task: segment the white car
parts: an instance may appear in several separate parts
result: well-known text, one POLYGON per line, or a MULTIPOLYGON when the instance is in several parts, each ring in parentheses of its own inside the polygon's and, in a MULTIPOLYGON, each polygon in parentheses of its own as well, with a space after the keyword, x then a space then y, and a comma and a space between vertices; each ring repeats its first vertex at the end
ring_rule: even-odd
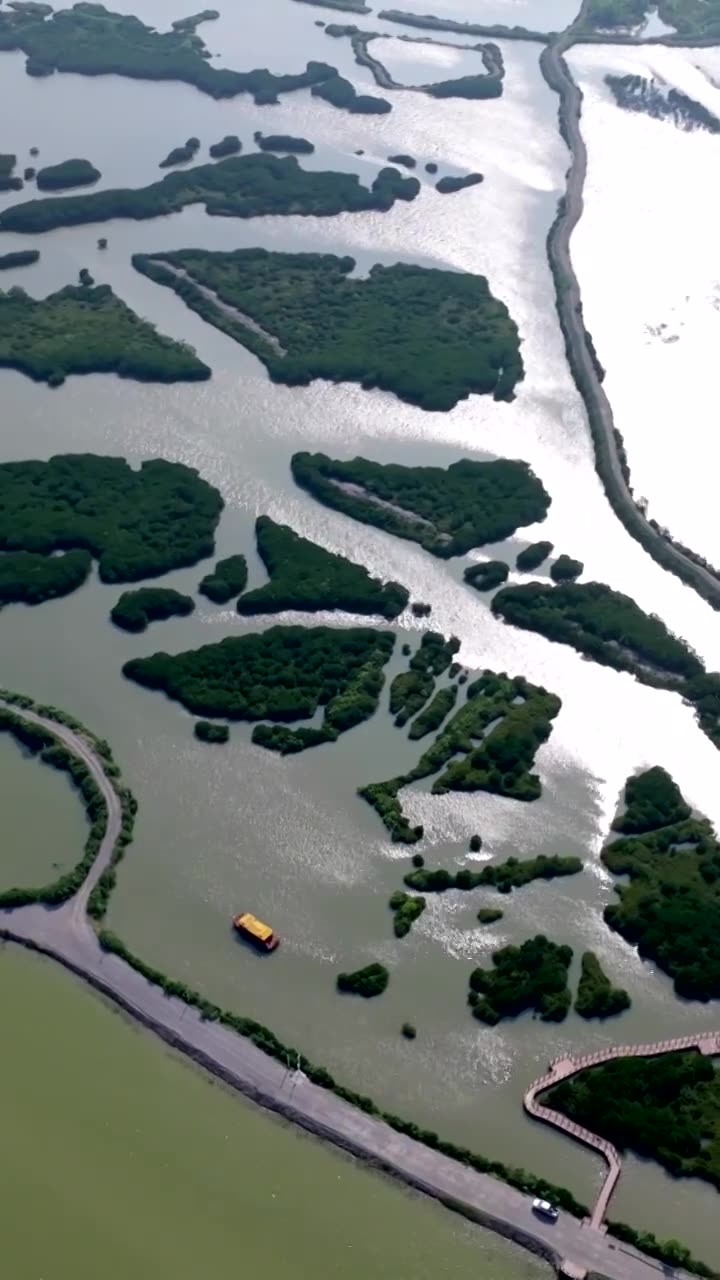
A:
POLYGON ((532 1203, 532 1208, 535 1213, 551 1221, 557 1221, 559 1214, 558 1209, 551 1203, 543 1199, 535 1198, 532 1203))

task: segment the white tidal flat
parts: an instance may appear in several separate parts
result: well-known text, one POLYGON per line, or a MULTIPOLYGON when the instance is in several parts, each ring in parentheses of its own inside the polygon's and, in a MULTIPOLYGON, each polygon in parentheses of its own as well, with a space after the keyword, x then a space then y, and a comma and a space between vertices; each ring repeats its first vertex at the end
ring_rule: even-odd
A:
POLYGON ((717 354, 720 342, 720 252, 717 233, 720 190, 720 136, 703 129, 684 130, 671 122, 618 108, 605 81, 606 74, 650 77, 678 89, 720 117, 720 49, 623 48, 608 46, 577 46, 568 53, 571 69, 584 94, 582 128, 589 154, 584 213, 572 239, 571 251, 583 298, 585 320, 606 373, 605 385, 619 430, 624 438, 635 495, 647 498, 649 514, 697 552, 720 565, 720 533, 715 506, 716 475, 720 461, 720 438, 717 431, 717 354))

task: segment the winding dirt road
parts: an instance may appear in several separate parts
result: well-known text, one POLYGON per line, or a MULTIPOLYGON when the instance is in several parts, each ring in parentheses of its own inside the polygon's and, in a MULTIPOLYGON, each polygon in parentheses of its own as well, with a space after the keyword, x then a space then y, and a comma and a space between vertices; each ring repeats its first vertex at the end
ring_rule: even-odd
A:
POLYGON ((108 826, 93 869, 75 898, 55 909, 34 905, 0 913, 0 937, 24 945, 59 962, 175 1048, 255 1102, 427 1194, 455 1210, 523 1246, 577 1277, 591 1270, 614 1280, 651 1280, 663 1267, 563 1212, 556 1223, 546 1222, 532 1214, 530 1198, 499 1180, 479 1173, 397 1132, 381 1120, 368 1115, 259 1051, 250 1041, 217 1023, 202 1021, 198 1012, 150 983, 118 956, 103 952, 86 915, 88 894, 109 862, 122 823, 119 798, 92 743, 80 733, 34 712, 11 707, 12 712, 51 731, 88 766, 108 805, 108 826))

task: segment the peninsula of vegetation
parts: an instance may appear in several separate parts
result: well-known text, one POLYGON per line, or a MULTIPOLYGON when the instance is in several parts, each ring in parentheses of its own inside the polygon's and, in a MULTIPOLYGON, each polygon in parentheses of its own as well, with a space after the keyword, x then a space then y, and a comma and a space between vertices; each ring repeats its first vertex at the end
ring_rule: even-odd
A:
POLYGON ((628 877, 629 883, 616 885, 618 901, 605 907, 605 922, 672 978, 679 997, 703 1001, 720 998, 720 846, 710 823, 704 818, 694 818, 672 778, 658 766, 626 782, 627 808, 613 826, 625 834, 607 844, 602 855, 603 864, 615 875, 628 877))
POLYGON ((414 767, 403 775, 361 788, 359 793, 376 810, 394 841, 410 844, 417 842, 424 834, 422 826, 411 827, 403 811, 399 795, 401 788, 414 781, 443 771, 433 784, 432 794, 444 794, 451 790, 475 791, 482 790, 520 800, 534 800, 542 793, 539 777, 530 771, 538 748, 550 735, 553 720, 561 707, 560 699, 542 688, 531 685, 522 677, 511 678, 487 671, 467 687, 467 700, 445 725, 414 767))
MULTIPOLYGON (((350 39, 356 62, 369 70, 380 87, 393 90, 420 92, 436 98, 487 99, 501 97, 504 74, 504 63, 500 48, 494 44, 483 44, 469 47, 481 55, 485 73, 464 76, 439 82, 409 85, 395 80, 383 63, 370 52, 369 46, 371 42, 389 38, 387 33, 360 29, 356 26, 330 23, 325 28, 327 36, 338 38, 346 37, 350 39)), ((415 37, 401 34, 397 39, 413 43, 447 44, 431 37, 415 37)), ((325 86, 320 86, 318 92, 322 93, 325 86)))
POLYGON ((161 335, 151 323, 141 319, 106 285, 94 287, 69 285, 43 299, 36 299, 17 286, 7 292, 0 291, 0 367, 16 369, 37 381, 43 381, 54 387, 61 385, 69 374, 114 373, 121 377, 150 382, 198 381, 209 378, 212 372, 197 356, 189 345, 161 335))
MULTIPOLYGON (((656 119, 668 120, 677 127, 689 132, 698 128, 715 134, 720 132, 720 119, 701 104, 673 87, 669 87, 655 80, 631 74, 620 76, 607 74, 604 79, 619 106, 626 110, 646 114, 656 119)), ((718 37, 720 41, 720 24, 718 37)))
POLYGON ((302 537, 289 527, 275 523, 269 516, 259 516, 256 522, 255 530, 258 552, 270 578, 270 583, 242 595, 237 603, 238 613, 249 615, 296 610, 310 611, 341 610, 393 619, 406 607, 409 597, 407 590, 397 582, 385 583, 371 576, 365 568, 302 537))
POLYGON ((630 998, 624 989, 614 988, 604 971, 596 955, 590 950, 583 954, 581 962, 581 972, 575 1004, 575 1009, 578 1014, 586 1019, 596 1018, 601 1019, 617 1015, 630 1007, 630 998))
POLYGON ((27 605, 37 605, 51 599, 68 595, 82 586, 89 574, 93 560, 88 552, 83 550, 71 550, 62 554, 50 556, 24 551, 6 552, 0 555, 0 607, 12 603, 23 603, 27 605))
POLYGON ((247 93, 259 104, 275 104, 280 94, 309 87, 335 75, 337 70, 323 63, 310 62, 303 73, 274 75, 265 68, 242 72, 211 66, 209 53, 194 27, 216 12, 208 11, 191 20, 178 20, 170 32, 160 33, 134 16, 115 13, 100 4, 80 3, 47 17, 26 7, 21 11, 3 10, 0 14, 0 50, 24 52, 27 56, 26 70, 29 75, 43 77, 56 71, 93 76, 111 74, 146 80, 173 80, 190 84, 217 100, 247 93))
MULTIPOLYGON (((485 277, 406 264, 374 265, 366 278, 352 278, 356 260, 332 255, 279 253, 256 248, 219 252, 195 249, 133 258, 134 266, 152 279, 175 290, 189 306, 254 352, 264 362, 273 380, 303 386, 317 378, 360 382, 364 388, 378 387, 426 410, 447 411, 471 393, 493 394, 496 399, 510 399, 523 373, 517 329, 503 304, 492 297, 485 277)), ((396 170, 385 170, 392 193, 408 199, 416 193, 417 179, 400 177, 396 170)), ((260 156, 224 163, 241 165, 260 156)))
POLYGON ((419 648, 410 658, 408 670, 395 676, 390 686, 389 710, 397 727, 402 727, 423 708, 435 690, 435 677, 450 667, 455 653, 459 650, 460 642, 455 636, 446 641, 440 633, 424 631, 419 648))
POLYGON ((122 458, 82 455, 56 455, 48 460, 0 463, 0 551, 5 552, 30 551, 50 566, 68 560, 52 555, 59 550, 79 549, 78 555, 97 557, 100 580, 111 583, 132 582, 193 564, 214 551, 214 534, 223 504, 219 492, 184 464, 157 459, 143 462, 136 472, 122 458))
POLYGON ((512 625, 538 632, 552 640, 570 645, 596 662, 631 673, 644 684, 676 691, 693 704, 700 726, 716 745, 720 748, 720 674, 707 672, 697 654, 682 640, 672 635, 658 617, 645 614, 635 601, 603 584, 570 582, 558 586, 536 583, 505 587, 498 591, 491 601, 491 610, 512 625))
POLYGON ((238 596, 245 588, 247 581, 247 564, 245 556, 241 554, 237 554, 218 561, 212 573, 207 575, 201 580, 198 590, 215 604, 225 604, 234 596, 238 596))
POLYGON ((468 999, 476 1019, 493 1026, 503 1019, 512 1018, 529 1009, 539 1014, 543 1022, 563 1022, 571 1005, 571 995, 568 985, 568 973, 573 953, 569 946, 555 944, 542 935, 538 935, 519 946, 507 946, 493 953, 493 969, 475 968, 470 977, 470 991, 468 999))
POLYGON ((327 506, 400 537, 414 541, 441 559, 463 554, 486 543, 499 542, 513 535, 517 529, 545 519, 551 497, 526 463, 501 459, 489 462, 461 459, 447 468, 378 463, 358 457, 350 461, 331 459, 323 454, 298 453, 292 456, 291 467, 296 482, 327 506))
MULTIPOLYGON (((397 199, 412 200, 419 193, 419 182, 389 167, 381 170, 369 189, 363 187, 357 174, 303 170, 294 156, 279 157, 263 152, 257 152, 166 174, 162 179, 144 188, 103 190, 84 195, 38 199, 11 206, 0 213, 0 230, 27 233, 44 232, 60 227, 125 218, 141 220, 174 213, 189 205, 201 202, 209 215, 246 218, 269 215, 298 215, 333 216, 339 213, 390 209, 397 199)), ((162 267, 152 265, 156 259, 135 254, 132 264, 157 279, 162 267)), ((172 277, 165 267, 162 283, 172 284, 172 277)))
POLYGON ((418 740, 437 730, 454 707, 457 699, 458 689, 457 685, 453 684, 437 691, 428 705, 420 712, 411 725, 407 736, 412 740, 418 740))
POLYGON ((226 637, 223 641, 179 654, 157 653, 150 657, 130 660, 123 668, 123 675, 148 689, 161 690, 170 698, 180 702, 195 715, 247 721, 272 720, 276 725, 258 725, 253 732, 253 742, 284 754, 335 740, 343 732, 369 718, 375 712, 384 680, 383 668, 392 654, 395 638, 391 632, 367 628, 345 629, 323 627, 277 626, 265 632, 226 637), (287 728, 289 722, 311 718, 321 705, 325 710, 321 727, 287 728))
POLYGON ((668 1053, 650 1060, 625 1057, 594 1066, 554 1086, 543 1099, 544 1104, 559 1111, 578 1124, 604 1137, 621 1150, 630 1149, 642 1157, 655 1160, 676 1177, 698 1177, 706 1180, 720 1190, 720 1076, 711 1059, 696 1051, 668 1053))
POLYGON ((100 179, 102 173, 97 169, 86 159, 72 158, 60 163, 37 170, 36 177, 37 188, 44 191, 50 191, 91 185, 100 179))
POLYGON ((121 596, 110 612, 111 621, 121 629, 132 632, 143 632, 152 621, 165 620, 176 616, 180 617, 189 615, 195 609, 192 598, 169 588, 154 587, 156 588, 141 588, 125 592, 121 596))
POLYGON ((583 866, 581 860, 575 856, 539 855, 534 858, 521 860, 514 856, 501 863, 484 865, 478 872, 466 867, 453 874, 444 868, 432 869, 424 867, 415 869, 404 877, 404 883, 410 888, 419 892, 445 892, 452 889, 468 891, 484 886, 496 888, 499 892, 507 894, 538 879, 549 880, 579 873, 583 866))

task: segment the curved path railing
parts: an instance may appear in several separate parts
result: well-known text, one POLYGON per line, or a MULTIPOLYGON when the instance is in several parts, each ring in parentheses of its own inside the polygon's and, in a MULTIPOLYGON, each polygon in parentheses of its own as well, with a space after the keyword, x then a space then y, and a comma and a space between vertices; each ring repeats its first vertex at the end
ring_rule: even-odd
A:
POLYGON ((533 1117, 553 1126, 601 1154, 607 1163, 608 1171, 593 1209, 589 1224, 592 1228, 601 1229, 607 1212, 607 1208, 620 1176, 622 1164, 618 1150, 607 1140, 569 1119, 561 1113, 537 1101, 537 1095, 561 1081, 590 1067, 622 1057, 648 1057, 695 1048, 705 1055, 720 1055, 720 1032, 709 1031, 641 1045, 617 1045, 578 1058, 562 1057, 553 1061, 547 1074, 534 1082, 525 1093, 523 1103, 525 1110, 533 1117))

